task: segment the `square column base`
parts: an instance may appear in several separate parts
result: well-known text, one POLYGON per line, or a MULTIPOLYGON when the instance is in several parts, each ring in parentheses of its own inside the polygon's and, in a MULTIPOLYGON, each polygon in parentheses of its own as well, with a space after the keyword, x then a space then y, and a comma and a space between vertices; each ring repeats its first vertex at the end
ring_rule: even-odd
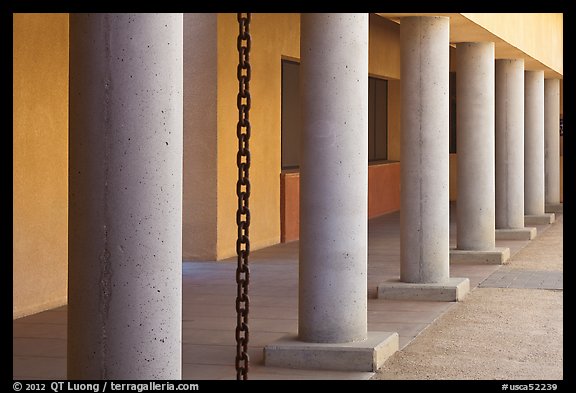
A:
POLYGON ((523 227, 525 228, 505 229, 495 229, 495 236, 496 240, 531 240, 535 238, 538 230, 534 227, 523 227))
POLYGON ((538 215, 525 215, 525 225, 542 225, 551 224, 555 222, 555 214, 553 213, 544 213, 546 214, 538 215))
POLYGON ((510 257, 510 249, 506 247, 497 247, 491 250, 468 250, 450 249, 450 264, 476 264, 499 265, 506 264, 510 257))
POLYGON ((264 362, 266 366, 302 369, 314 369, 348 371, 359 371, 374 372, 383 365, 386 360, 399 349, 399 335, 395 332, 368 332, 368 338, 362 342, 340 343, 314 343, 299 341, 297 335, 286 336, 264 347, 264 362))
POLYGON ((468 278, 450 278, 446 283, 409 283, 397 281, 391 281, 385 282, 379 285, 377 295, 379 299, 400 300, 442 301, 461 301, 470 290, 470 283, 468 278))
POLYGON ((560 204, 546 204, 545 207, 545 212, 548 213, 562 213, 563 211, 563 203, 558 203, 560 204))

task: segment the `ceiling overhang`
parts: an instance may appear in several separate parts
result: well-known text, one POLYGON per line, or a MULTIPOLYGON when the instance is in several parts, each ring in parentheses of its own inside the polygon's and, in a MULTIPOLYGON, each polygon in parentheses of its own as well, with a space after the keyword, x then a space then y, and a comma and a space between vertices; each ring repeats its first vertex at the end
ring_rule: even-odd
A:
POLYGON ((525 60, 525 70, 544 70, 545 78, 556 78, 563 79, 563 75, 540 62, 516 47, 507 42, 459 13, 375 13, 378 15, 397 23, 401 23, 401 18, 409 16, 446 16, 450 17, 450 43, 453 45, 462 42, 495 42, 495 59, 516 59, 521 58, 525 60))

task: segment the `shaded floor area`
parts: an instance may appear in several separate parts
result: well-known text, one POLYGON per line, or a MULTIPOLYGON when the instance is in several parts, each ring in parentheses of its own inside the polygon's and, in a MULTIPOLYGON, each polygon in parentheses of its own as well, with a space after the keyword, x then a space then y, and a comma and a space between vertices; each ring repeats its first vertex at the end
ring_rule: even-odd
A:
MULTIPOLYGON (((224 261, 184 262, 182 267, 183 293, 183 378, 192 380, 213 379, 234 379, 235 340, 234 335, 236 321, 235 310, 235 257, 224 261)), ((282 369, 263 367, 263 346, 287 334, 297 334, 298 256, 298 241, 251 252, 250 315, 250 350, 251 364, 250 379, 370 379, 374 373, 282 369)), ((395 331, 399 333, 401 349, 456 303, 440 302, 379 300, 375 298, 377 286, 380 282, 399 278, 400 239, 399 234, 399 211, 369 220, 368 303, 368 329, 375 331, 395 331)), ((13 321, 13 378, 18 379, 66 379, 66 306, 13 321)), ((452 277, 469 277, 472 289, 501 267, 488 265, 453 265, 450 272, 452 277)), ((527 245, 529 241, 497 241, 497 247, 510 247, 512 256, 527 245)), ((452 213, 451 222, 451 247, 455 247, 455 221, 452 213)), ((537 226, 539 234, 551 226, 537 226)))

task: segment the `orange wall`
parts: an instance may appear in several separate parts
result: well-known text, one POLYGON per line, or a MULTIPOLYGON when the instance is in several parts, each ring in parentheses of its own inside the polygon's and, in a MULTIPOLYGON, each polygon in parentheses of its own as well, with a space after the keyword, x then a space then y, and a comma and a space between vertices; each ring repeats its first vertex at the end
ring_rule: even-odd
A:
MULTIPOLYGON (((400 162, 393 162, 391 163, 374 164, 368 166, 368 218, 372 218, 384 214, 399 210, 400 208, 400 162)), ((281 173, 281 242, 287 242, 298 240, 299 236, 299 171, 290 171, 281 173)))
POLYGON ((281 242, 288 242, 298 240, 299 234, 299 171, 281 172, 281 200, 280 204, 281 212, 281 242))
POLYGON ((13 19, 13 282, 13 317, 17 318, 65 304, 67 300, 68 160, 68 14, 14 14, 13 19))
POLYGON ((377 164, 368 166, 368 217, 371 218, 384 214, 392 212, 400 209, 400 162, 377 164))

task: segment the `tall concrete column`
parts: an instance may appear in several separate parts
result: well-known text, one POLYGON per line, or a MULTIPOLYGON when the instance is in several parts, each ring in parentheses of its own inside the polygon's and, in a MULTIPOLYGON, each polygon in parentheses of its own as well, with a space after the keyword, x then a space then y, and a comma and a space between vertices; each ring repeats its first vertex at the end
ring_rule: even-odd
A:
POLYGON ((70 116, 69 163, 69 246, 68 379, 181 379, 181 275, 182 231, 183 41, 182 14, 70 14, 70 116))
POLYGON ((545 87, 545 112, 544 116, 545 120, 545 197, 546 211, 554 212, 558 212, 562 211, 562 205, 560 202, 560 165, 559 142, 560 95, 560 81, 557 79, 546 79, 544 83, 545 87))
POLYGON ((389 341, 394 344, 397 337, 396 333, 367 333, 367 247, 368 135, 368 14, 305 14, 301 15, 301 58, 300 81, 302 122, 300 181, 299 313, 298 336, 294 342, 281 342, 265 348, 266 364, 275 366, 348 369, 361 369, 378 368, 380 342, 389 341), (356 368, 359 362, 366 364, 361 368, 356 368), (334 348, 342 348, 341 352, 334 352, 334 348), (351 354, 355 358, 345 361, 351 354))
POLYGON ((367 274, 368 110, 368 15, 314 15, 302 14, 300 79, 302 124, 301 139, 300 197, 299 298, 299 337, 302 341, 317 342, 348 342, 364 340, 367 336, 367 274))
POLYGON ((495 95, 494 82, 494 42, 478 42, 476 43, 458 43, 456 47, 457 107, 458 196, 457 205, 457 248, 450 251, 450 262, 455 263, 485 263, 502 264, 509 258, 509 248, 495 248, 495 217, 494 120, 495 95))
POLYGON ((525 138, 524 161, 524 193, 525 215, 525 224, 533 225, 540 224, 548 224, 554 221, 554 214, 545 214, 544 143, 544 71, 525 71, 525 93, 524 118, 525 138))
POLYGON ((496 124, 496 159, 496 239, 532 239, 535 235, 535 228, 524 228, 524 63, 523 59, 497 59, 496 64, 496 110, 495 114, 496 124))
POLYGON ((379 286, 379 297, 390 298, 401 298, 422 297, 422 285, 426 285, 426 299, 454 301, 463 296, 469 284, 468 279, 449 279, 449 38, 449 17, 405 17, 400 21, 402 112, 401 159, 401 254, 400 283, 386 283, 379 286))

